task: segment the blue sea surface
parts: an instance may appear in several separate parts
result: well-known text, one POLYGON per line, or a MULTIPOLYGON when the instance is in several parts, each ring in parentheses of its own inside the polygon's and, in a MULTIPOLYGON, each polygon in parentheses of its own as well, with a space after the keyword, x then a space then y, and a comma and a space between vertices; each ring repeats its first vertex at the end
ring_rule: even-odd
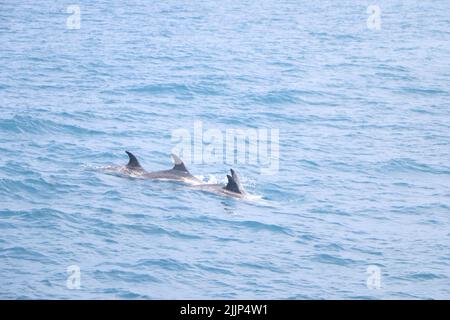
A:
POLYGON ((298 0, 154 1, 5 1, 0 3, 0 298, 7 299, 229 299, 450 299, 450 1, 302 1, 298 0), (258 198, 251 201, 228 198, 187 188, 179 183, 128 178, 105 173, 101 167, 126 164, 125 149, 134 152, 148 171, 171 168, 172 133, 179 128, 191 131, 198 120, 206 129, 251 128, 279 129, 280 168, 274 175, 263 175, 256 164, 187 164, 194 176, 213 177, 222 183, 230 166, 237 170, 246 189, 258 198), (375 3, 381 10, 380 30, 369 28, 367 7, 375 3), (80 29, 68 29, 68 5, 80 5, 80 29), (68 287, 68 266, 80 267, 80 288, 68 287), (367 269, 373 267, 380 271, 377 283, 367 269))

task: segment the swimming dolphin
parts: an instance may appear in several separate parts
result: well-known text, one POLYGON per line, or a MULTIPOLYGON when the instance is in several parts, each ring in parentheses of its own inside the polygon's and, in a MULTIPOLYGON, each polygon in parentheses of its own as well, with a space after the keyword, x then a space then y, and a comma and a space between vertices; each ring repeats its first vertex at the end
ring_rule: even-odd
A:
POLYGON ((175 164, 172 169, 153 172, 147 172, 140 164, 136 157, 129 151, 125 151, 129 158, 129 161, 127 165, 119 170, 121 173, 137 175, 143 178, 149 179, 162 180, 170 180, 186 182, 197 183, 202 182, 195 177, 189 172, 184 164, 180 158, 174 154, 171 154, 175 164))
POLYGON ((220 195, 228 196, 238 198, 244 198, 247 194, 241 184, 239 178, 234 170, 230 168, 231 175, 227 175, 228 182, 225 186, 221 184, 203 184, 191 186, 191 188, 208 192, 220 195))

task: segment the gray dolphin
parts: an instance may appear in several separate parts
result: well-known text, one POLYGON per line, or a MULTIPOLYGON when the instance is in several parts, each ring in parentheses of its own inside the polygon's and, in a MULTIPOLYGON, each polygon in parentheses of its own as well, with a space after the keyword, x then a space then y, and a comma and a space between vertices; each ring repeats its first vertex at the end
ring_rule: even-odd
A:
POLYGON ((200 190, 220 195, 228 196, 238 198, 244 198, 247 194, 241 184, 239 178, 234 170, 230 168, 231 175, 227 175, 228 182, 225 186, 221 184, 202 184, 191 186, 192 189, 200 190))
POLYGON ((184 182, 197 183, 202 182, 192 175, 187 169, 183 162, 177 155, 171 154, 175 164, 172 169, 153 172, 147 172, 140 164, 136 157, 129 151, 125 151, 129 158, 129 162, 125 167, 121 167, 119 171, 122 173, 134 175, 144 178, 148 179, 163 180, 169 180, 180 181, 184 182))

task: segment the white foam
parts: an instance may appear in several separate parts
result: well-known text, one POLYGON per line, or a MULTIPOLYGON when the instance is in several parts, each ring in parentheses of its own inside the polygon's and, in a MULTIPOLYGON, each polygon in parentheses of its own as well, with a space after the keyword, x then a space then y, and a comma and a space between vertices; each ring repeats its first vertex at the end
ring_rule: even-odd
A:
POLYGON ((200 184, 216 184, 220 183, 216 176, 212 174, 210 174, 206 176, 204 175, 195 175, 194 177, 201 181, 199 183, 198 180, 195 184, 199 185, 200 184))

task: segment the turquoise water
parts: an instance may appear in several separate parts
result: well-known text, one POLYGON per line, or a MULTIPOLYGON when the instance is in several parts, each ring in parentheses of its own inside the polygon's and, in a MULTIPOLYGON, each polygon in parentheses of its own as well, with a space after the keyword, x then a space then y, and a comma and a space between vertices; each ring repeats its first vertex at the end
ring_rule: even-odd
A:
MULTIPOLYGON (((368 29, 367 1, 235 1, 133 1, 126 5, 121 1, 78 1, 81 12, 81 29, 67 29, 67 1, 1 1, 0 13, 0 298, 127 298, 280 298, 284 299, 327 298, 413 299, 450 297, 450 124, 450 26, 449 1, 376 1, 381 10, 381 30, 368 29), (249 202, 193 191, 178 183, 132 179, 104 173, 104 166, 126 164, 125 150, 134 151, 148 170, 161 170, 171 167, 172 131, 182 128, 191 130, 197 120, 207 128, 279 128, 280 166, 275 175, 262 175, 256 164, 234 164, 247 190, 258 197, 249 202), (81 279, 80 289, 67 288, 68 266, 79 266, 81 279), (367 287, 368 266, 379 267, 381 287, 367 287)), ((187 165, 194 175, 223 181, 230 165, 193 163, 187 165)))

